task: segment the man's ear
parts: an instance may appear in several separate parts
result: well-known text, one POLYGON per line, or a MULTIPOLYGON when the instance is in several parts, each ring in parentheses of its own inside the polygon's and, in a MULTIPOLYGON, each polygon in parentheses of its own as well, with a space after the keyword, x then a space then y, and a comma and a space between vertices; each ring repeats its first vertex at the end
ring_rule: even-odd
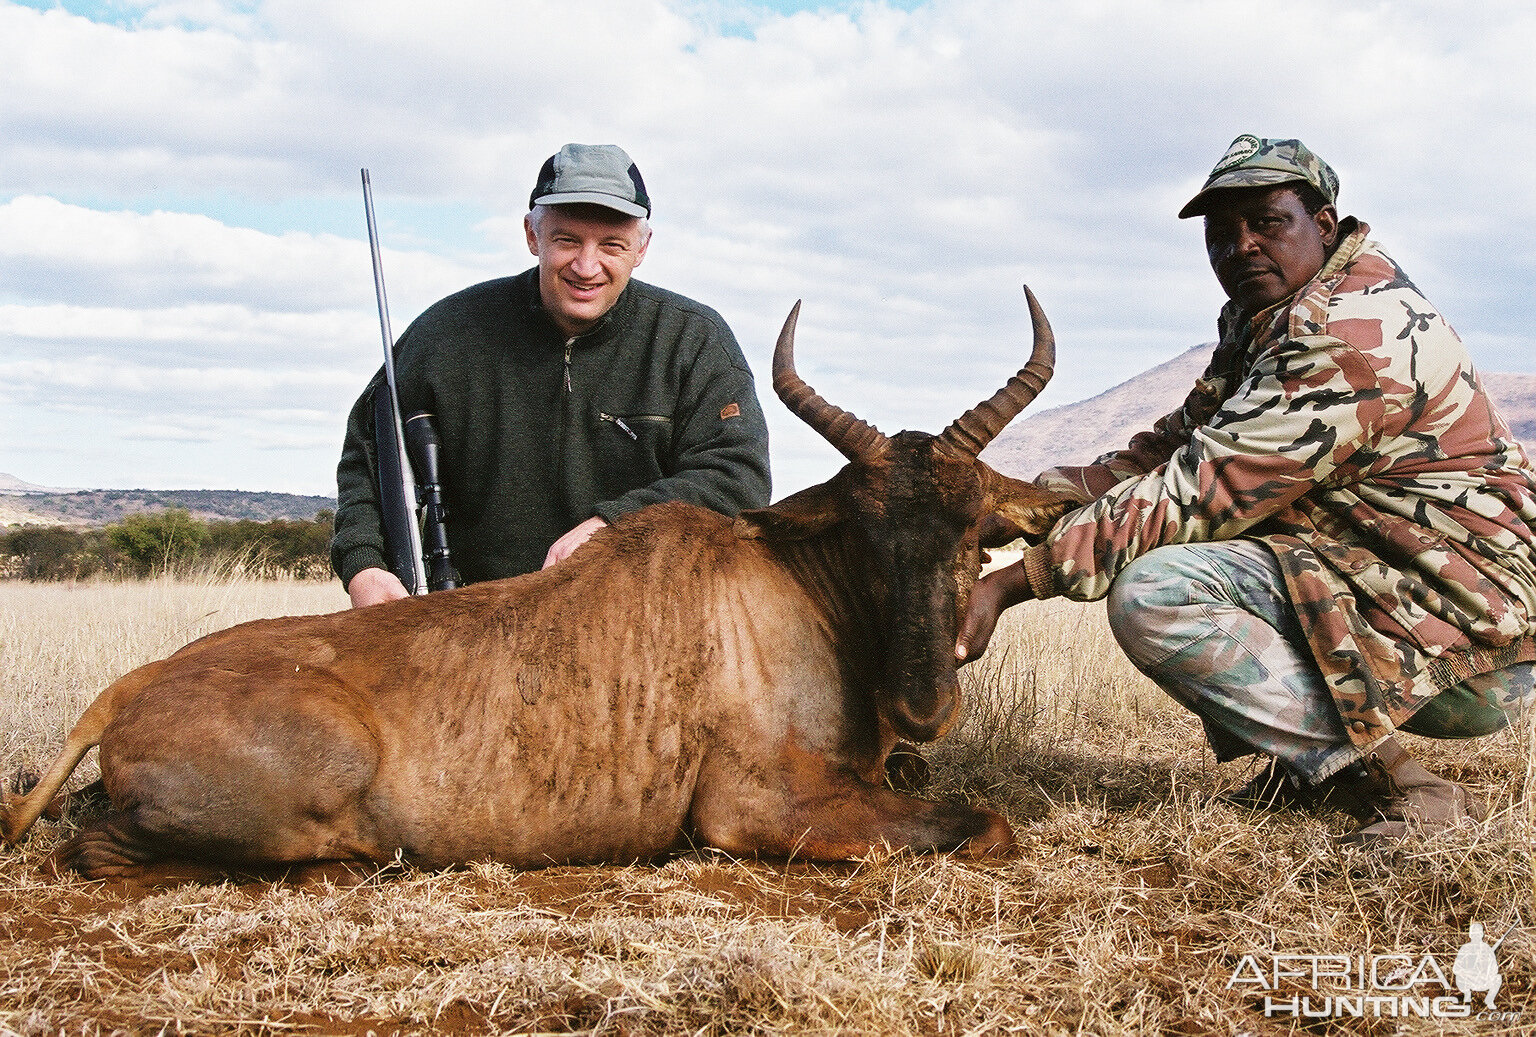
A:
POLYGON ((539 244, 533 214, 531 213, 525 215, 523 221, 527 243, 530 253, 535 256, 539 256, 539 244))
POLYGON ((978 527, 978 544, 983 549, 1000 548, 1023 536, 1024 530, 1014 523, 996 512, 990 512, 984 515, 978 527))
POLYGON ((1338 217, 1336 208, 1331 204, 1326 204, 1313 216, 1325 248, 1331 249, 1337 241, 1338 229, 1338 217))
POLYGON ((641 240, 636 251, 636 256, 633 266, 638 267, 643 261, 646 255, 651 239, 651 230, 648 221, 642 223, 641 232, 641 240))
POLYGON ((744 511, 735 519, 734 532, 738 538, 749 539, 758 538, 770 541, 805 539, 830 529, 846 517, 846 495, 829 482, 802 490, 767 508, 744 511))

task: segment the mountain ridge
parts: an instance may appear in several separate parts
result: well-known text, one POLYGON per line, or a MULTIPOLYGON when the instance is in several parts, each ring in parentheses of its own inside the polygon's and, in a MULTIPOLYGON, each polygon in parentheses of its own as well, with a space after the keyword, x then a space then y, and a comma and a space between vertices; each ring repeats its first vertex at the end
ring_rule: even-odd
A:
POLYGON ((98 489, 68 490, 39 486, 0 472, 0 525, 33 524, 93 526, 116 522, 130 514, 177 508, 185 509, 199 520, 250 520, 257 521, 313 519, 318 511, 336 509, 335 498, 264 491, 223 490, 196 490, 98 489))
MULTIPOLYGON (((1089 399, 1026 414, 1005 429, 982 453, 982 459, 1004 474, 1027 479, 1054 465, 1086 465, 1105 453, 1125 447, 1134 434, 1150 428, 1155 421, 1180 406, 1204 369, 1215 343, 1203 343, 1134 376, 1089 399)), ((1486 390, 1515 435, 1530 450, 1536 447, 1536 374, 1478 372, 1486 390)))

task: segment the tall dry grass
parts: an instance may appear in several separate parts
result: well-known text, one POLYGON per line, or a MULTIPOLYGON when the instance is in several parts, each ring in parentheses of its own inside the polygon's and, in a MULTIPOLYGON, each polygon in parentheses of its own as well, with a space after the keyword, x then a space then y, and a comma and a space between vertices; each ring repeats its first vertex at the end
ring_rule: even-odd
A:
MULTIPOLYGON (((970 711, 954 733, 930 749, 934 796, 982 799, 1009 813, 1022 847, 1012 859, 975 863, 886 851, 846 865, 738 861, 709 850, 650 865, 517 871, 492 863, 443 874, 396 868, 360 884, 226 883, 142 891, 50 875, 44 860, 67 826, 44 824, 0 861, 0 1033, 201 1033, 999 1034, 1294 1033, 1300 1020, 1266 1016, 1253 988, 1228 984, 1244 955, 1431 953, 1446 972, 1474 919, 1493 937, 1536 920, 1533 898, 1530 725, 1470 744, 1412 742, 1427 764, 1468 783, 1495 807, 1489 821, 1454 835, 1370 849, 1337 845, 1347 818, 1240 812, 1212 795, 1243 778, 1243 764, 1217 766, 1201 745, 1198 723, 1139 676, 1116 650, 1098 607, 1055 602, 1018 608, 1003 620, 992 654, 965 672, 970 711)), ((66 588, 0 584, 0 712, 7 726, 0 769, 46 760, 81 707, 113 676, 209 630, 261 615, 331 610, 345 603, 335 586, 210 580, 66 588)), ((1516 928, 1499 948, 1504 980, 1497 1007, 1519 1017, 1497 1021, 1372 1018, 1310 1021, 1311 1033, 1536 1033, 1531 934, 1516 928)), ((1278 993, 1312 993, 1294 977, 1278 993)))
POLYGON ((108 683, 137 666, 162 657, 205 634, 256 618, 337 611, 349 605, 339 583, 253 577, 234 563, 205 571, 140 581, 45 582, 0 581, 0 755, 6 762, 44 764, 79 714, 108 683))

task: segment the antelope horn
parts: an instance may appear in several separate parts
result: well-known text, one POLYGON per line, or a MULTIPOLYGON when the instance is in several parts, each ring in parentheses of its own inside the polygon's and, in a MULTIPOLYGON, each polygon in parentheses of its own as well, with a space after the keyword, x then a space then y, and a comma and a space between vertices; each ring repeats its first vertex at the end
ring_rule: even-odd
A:
POLYGON ((776 344, 772 368, 772 382, 775 392, 786 406, 851 461, 868 457, 882 449, 888 442, 887 437, 875 428, 848 412, 827 402, 796 373, 794 365, 794 335, 801 304, 798 300, 788 316, 776 344))
POLYGON ((1016 415, 1038 396, 1052 376, 1055 356, 1054 336, 1042 308, 1029 288, 1024 286, 1031 314, 1033 329, 1033 352, 1027 364, 989 399, 978 404, 948 426, 937 438, 975 458, 1016 415))

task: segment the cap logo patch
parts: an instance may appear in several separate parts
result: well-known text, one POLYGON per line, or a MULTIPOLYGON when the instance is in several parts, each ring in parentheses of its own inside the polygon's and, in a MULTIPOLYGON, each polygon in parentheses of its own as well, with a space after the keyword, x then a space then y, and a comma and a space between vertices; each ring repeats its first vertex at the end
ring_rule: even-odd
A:
POLYGON ((1259 151, 1261 146, 1260 139, 1252 135, 1245 134, 1238 137, 1234 140, 1212 171, 1211 176, 1213 177, 1249 159, 1259 151))

